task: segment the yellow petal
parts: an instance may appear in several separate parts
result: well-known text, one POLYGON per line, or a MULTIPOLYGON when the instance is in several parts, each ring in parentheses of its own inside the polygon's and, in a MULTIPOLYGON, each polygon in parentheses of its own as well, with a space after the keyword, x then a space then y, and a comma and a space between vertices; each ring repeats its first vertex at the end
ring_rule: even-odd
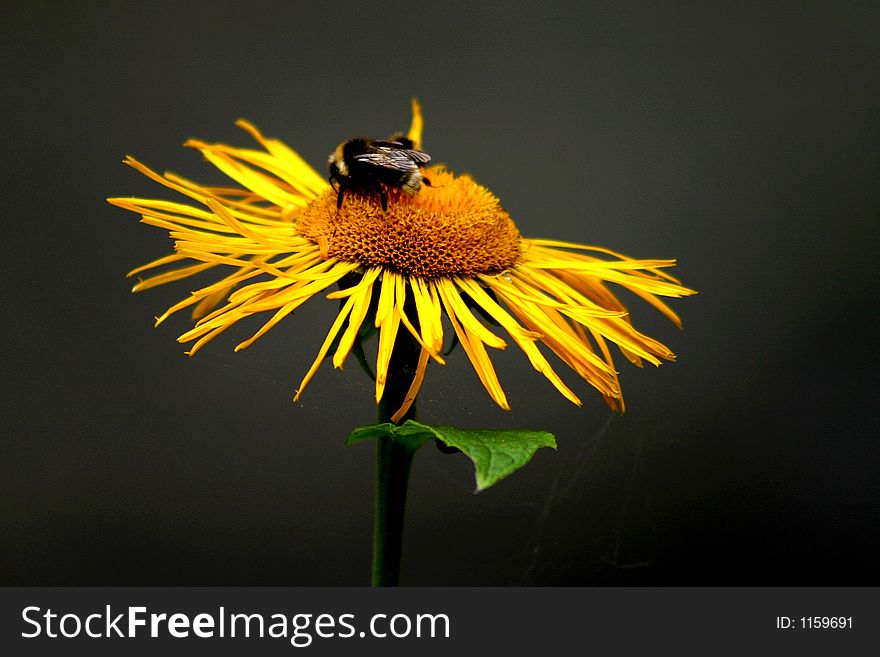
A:
POLYGON ((411 125, 409 130, 407 136, 413 143, 416 149, 421 149, 422 145, 423 115, 422 115, 421 106, 417 99, 412 98, 411 102, 412 116, 411 125))
POLYGON ((400 323, 399 315, 393 306, 391 311, 381 326, 379 336, 379 343, 377 357, 376 380, 376 389, 375 396, 377 404, 380 401, 384 393, 385 386, 387 381, 388 369, 393 348, 400 323))
POLYGON ((312 365, 301 382, 294 396, 294 401, 298 401, 303 392, 322 362, 340 329, 352 308, 354 304, 353 298, 349 298, 343 306, 338 314, 318 352, 317 356, 312 365))
POLYGON ((492 347, 502 349, 506 347, 504 340, 492 333, 471 313, 462 300, 454 284, 441 279, 437 284, 437 288, 448 311, 454 313, 465 329, 483 342, 492 347))
POLYGON ((368 271, 364 276, 363 280, 368 285, 361 286, 357 294, 350 297, 354 304, 350 314, 348 327, 343 334, 333 358, 333 364, 335 368, 341 368, 356 339, 368 311, 372 296, 373 284, 381 271, 378 267, 368 271))
POLYGON ((423 348, 420 352, 420 354, 413 380, 406 394, 403 402, 401 406, 391 418, 391 422, 398 424, 408 411, 415 400, 421 387, 425 376, 429 355, 429 351, 423 348))
POLYGON ((436 281, 431 284, 437 287, 448 317, 466 353, 480 380, 489 394, 500 407, 506 410, 510 409, 506 396, 497 377, 495 370, 481 340, 471 334, 460 324, 452 307, 447 304, 443 291, 442 286, 453 285, 448 281, 436 281))

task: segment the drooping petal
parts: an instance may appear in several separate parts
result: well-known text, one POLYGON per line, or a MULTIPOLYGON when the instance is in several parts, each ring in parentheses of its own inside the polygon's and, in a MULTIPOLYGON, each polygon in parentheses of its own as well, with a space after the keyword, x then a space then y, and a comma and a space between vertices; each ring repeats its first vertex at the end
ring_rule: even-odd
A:
POLYGON ((460 322, 453 305, 449 300, 448 289, 454 285, 451 281, 441 279, 432 283, 437 290, 451 324, 471 362, 479 378, 490 395, 499 406, 506 410, 510 410, 509 404, 491 361, 481 339, 475 334, 470 332, 460 322))
POLYGON ((424 379, 430 354, 427 349, 421 348, 419 357, 414 377, 401 406, 391 417, 391 422, 399 423, 410 409, 420 390, 424 379))
POLYGON ((353 298, 349 297, 339 312, 318 352, 317 356, 298 387, 294 397, 294 401, 298 401, 310 381, 326 356, 338 333, 349 314, 354 304, 353 298))
POLYGON ((353 307, 349 317, 349 323, 340 340, 339 345, 333 358, 333 367, 341 368, 357 337, 368 311, 372 297, 373 284, 381 272, 377 267, 369 270, 365 273, 361 284, 357 293, 348 298, 353 301, 353 307))
POLYGON ((394 304, 394 296, 396 292, 396 274, 386 271, 382 281, 382 289, 379 304, 382 308, 382 296, 387 297, 386 305, 387 309, 383 314, 381 323, 377 319, 377 325, 379 329, 379 340, 377 358, 375 396, 377 404, 381 399, 385 389, 390 361, 400 323, 400 317, 394 304))

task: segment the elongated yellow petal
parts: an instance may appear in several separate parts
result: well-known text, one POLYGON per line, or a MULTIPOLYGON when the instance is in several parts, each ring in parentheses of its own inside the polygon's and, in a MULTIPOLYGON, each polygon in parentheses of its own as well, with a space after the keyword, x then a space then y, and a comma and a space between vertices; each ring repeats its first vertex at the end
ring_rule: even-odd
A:
MULTIPOLYGON (((528 303, 536 303, 543 306, 543 301, 532 292, 537 289, 550 296, 551 302, 558 301, 564 305, 559 309, 568 314, 574 314, 585 317, 619 317, 626 314, 626 309, 615 298, 607 299, 594 299, 581 293, 578 289, 568 283, 567 272, 556 275, 538 269, 522 266, 511 273, 510 284, 528 294, 512 295, 521 297, 528 303)), ((499 284, 499 289, 504 289, 503 284, 499 284)))
POLYGON ((199 150, 206 159, 225 174, 246 188, 255 192, 267 200, 281 207, 292 205, 303 207, 308 204, 306 199, 283 188, 278 180, 272 178, 236 161, 235 159, 203 142, 196 140, 188 140, 185 145, 199 150))
POLYGON ((390 314, 394 305, 394 297, 396 286, 396 274, 390 271, 385 271, 382 278, 381 290, 376 312, 375 323, 376 328, 382 326, 386 319, 390 314))
POLYGON ((206 264, 200 264, 173 270, 141 280, 132 287, 132 292, 137 292, 186 278, 216 266, 210 262, 206 264))
POLYGON ((500 407, 506 410, 510 410, 509 404, 490 359, 480 339, 474 335, 470 334, 459 322, 453 308, 447 303, 442 286, 452 284, 448 281, 437 281, 432 284, 437 287, 440 298, 444 305, 447 315, 454 329, 480 380, 489 394, 500 407))
POLYGON ((477 303, 507 331, 526 355, 533 367, 547 378, 562 395, 577 405, 583 404, 580 399, 561 379, 534 343, 541 335, 524 329, 505 311, 478 285, 471 281, 463 280, 458 282, 477 303))
POLYGON ((212 310, 227 297, 230 292, 234 289, 234 284, 230 284, 202 297, 201 299, 193 298, 198 301, 191 313, 191 319, 197 320, 203 317, 212 310))
POLYGON ((433 288, 429 291, 428 286, 420 278, 414 277, 411 281, 411 287, 416 307, 420 331, 424 343, 432 353, 439 353, 443 345, 443 337, 442 318, 439 306, 432 297, 433 288))
MULTIPOLYGON (((193 344, 188 351, 184 352, 187 356, 193 356, 205 345, 221 333, 231 326, 231 324, 228 325, 220 326, 207 333, 193 344)), ((186 341, 179 338, 178 342, 184 342, 186 341)))
MULTIPOLYGON (((641 357, 656 365, 660 364, 657 356, 670 360, 675 357, 670 350, 661 343, 649 337, 639 333, 633 329, 626 316, 602 318, 581 314, 564 308, 560 311, 580 323, 594 328, 606 337, 619 345, 625 352, 628 358, 634 362, 641 357)), ((567 292, 557 286, 553 292, 564 299, 566 295, 574 298, 579 302, 592 303, 570 288, 567 292)), ((519 275, 526 275, 526 270, 516 272, 519 275)))
MULTIPOLYGON (((304 171, 292 169, 290 161, 282 162, 272 154, 244 148, 234 148, 219 144, 209 147, 215 152, 224 154, 234 161, 236 160, 250 164, 270 174, 280 182, 279 187, 293 192, 306 199, 313 199, 317 195, 302 179, 304 171)), ((328 186, 326 181, 318 191, 324 191, 328 186)))
POLYGON ((265 237, 256 230, 246 225, 244 222, 238 221, 228 209, 216 200, 212 198, 206 198, 206 204, 211 210, 218 217, 236 233, 243 236, 260 243, 264 241, 265 237))
POLYGON ((274 156, 284 163, 286 169, 292 171, 300 182, 311 194, 316 195, 326 190, 329 186, 327 180, 316 172, 313 168, 294 151, 279 140, 265 138, 259 130, 251 123, 243 119, 236 120, 236 125, 247 131, 274 156))
MULTIPOLYGON (((590 329, 591 334, 598 346, 607 364, 613 369, 614 363, 606 342, 601 335, 590 329)), ((607 404, 614 410, 621 413, 625 412, 625 405, 622 390, 617 397, 605 395, 603 397, 607 404)), ((575 325, 576 329, 580 329, 580 325, 575 325)), ((617 380, 617 386, 620 390, 619 382, 617 380)), ((616 373, 614 378, 617 379, 616 373)))
POLYGON ((163 227, 170 227, 174 228, 183 227, 205 231, 212 231, 232 234, 235 230, 220 222, 214 215, 199 208, 184 204, 150 199, 132 198, 109 198, 108 202, 119 207, 142 215, 146 223, 163 227), (156 218, 158 222, 150 222, 149 218, 156 218))
MULTIPOLYGON (((591 246, 568 242, 555 240, 541 239, 530 239, 529 242, 534 245, 563 248, 577 250, 583 250, 601 253, 617 258, 625 260, 633 260, 630 257, 604 247, 595 246, 591 246)), ((674 283, 679 283, 681 282, 667 273, 660 270, 649 270, 653 273, 674 283)), ((578 255, 576 254, 566 254, 569 255, 578 255)))
POLYGON ((466 306, 459 295, 454 283, 442 280, 437 283, 437 288, 448 312, 452 312, 461 323, 463 327, 481 341, 492 347, 502 349, 506 347, 505 341, 492 333, 483 325, 474 316, 466 306))
POLYGON ((354 304, 353 298, 349 297, 338 314, 318 352, 315 360, 298 387, 294 397, 294 401, 298 401, 310 381, 320 366, 342 325, 344 323, 354 304))
POLYGON ((382 273, 382 268, 374 268, 370 271, 375 272, 375 275, 362 277, 360 281, 356 284, 333 292, 326 295, 326 299, 340 299, 348 297, 360 292, 366 287, 372 287, 375 282, 377 276, 382 273))
POLYGON ((603 394, 613 395, 618 392, 616 382, 616 373, 586 345, 560 329, 538 309, 514 297, 508 297, 499 291, 499 296, 526 326, 543 334, 542 340, 550 349, 582 378, 603 394))
POLYGON ((428 361, 430 354, 424 347, 420 352, 420 354, 413 380, 406 394, 403 402, 401 406, 391 418, 391 422, 395 423, 399 423, 410 409, 418 394, 422 385, 425 375, 428 361))
MULTIPOLYGON (((154 171, 130 155, 126 155, 123 161, 123 163, 133 168, 142 174, 166 187, 191 198, 201 203, 204 199, 204 195, 198 194, 189 189, 170 180, 154 171)), ((112 203, 115 199, 107 199, 112 203)))
POLYGON ((292 312, 306 300, 304 299, 289 303, 282 307, 266 322, 260 328, 256 333, 246 340, 238 344, 234 349, 237 352, 242 350, 248 347, 292 312))
POLYGON ((456 281, 469 296, 494 319, 516 340, 533 341, 542 338, 542 334, 528 330, 519 325, 514 318, 492 299, 480 285, 467 279, 457 279, 456 281))
POLYGON ((348 326, 341 339, 333 358, 334 367, 341 368, 356 339, 368 311, 372 297, 373 284, 382 270, 378 268, 368 270, 363 279, 368 285, 360 285, 358 293, 350 297, 354 304, 350 314, 348 326))
POLYGON ((400 322, 399 314, 393 306, 391 311, 385 319, 380 327, 376 374, 376 389, 375 396, 377 404, 383 396, 388 374, 388 369, 392 352, 400 322))
POLYGON ((140 266, 130 271, 126 275, 126 277, 131 277, 139 273, 168 264, 186 259, 186 257, 176 253, 173 253, 140 266))
POLYGON ((395 306, 395 310, 400 318, 401 322, 408 331, 419 344, 421 348, 428 352, 429 356, 441 365, 445 364, 445 360, 439 352, 439 350, 435 351, 430 348, 424 341, 421 335, 412 324, 398 298, 395 306))

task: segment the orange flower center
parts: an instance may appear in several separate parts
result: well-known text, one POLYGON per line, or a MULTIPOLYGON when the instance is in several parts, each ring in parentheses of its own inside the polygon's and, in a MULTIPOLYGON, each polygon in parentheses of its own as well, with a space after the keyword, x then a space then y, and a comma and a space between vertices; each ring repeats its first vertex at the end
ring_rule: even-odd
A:
POLYGON ((388 190, 387 211, 383 211, 378 196, 346 194, 342 207, 337 211, 337 194, 331 190, 317 197, 297 216, 297 233, 323 246, 327 256, 372 267, 384 267, 403 274, 427 278, 498 273, 514 265, 520 257, 520 233, 494 194, 466 175, 456 176, 441 167, 433 167, 425 172, 432 186, 425 186, 414 196, 400 190, 388 190))

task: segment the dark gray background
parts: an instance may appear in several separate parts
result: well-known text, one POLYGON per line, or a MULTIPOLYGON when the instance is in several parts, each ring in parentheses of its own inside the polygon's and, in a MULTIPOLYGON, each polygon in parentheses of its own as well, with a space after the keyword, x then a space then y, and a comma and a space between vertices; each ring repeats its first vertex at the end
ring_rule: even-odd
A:
POLYGON ((220 181, 196 153, 178 147, 188 137, 248 144, 232 122, 241 115, 289 143, 318 168, 338 140, 359 134, 382 135, 408 127, 410 95, 422 99, 426 115, 425 145, 436 160, 472 174, 499 195, 524 234, 600 244, 640 257, 677 257, 677 273, 701 295, 674 303, 686 323, 682 333, 634 301, 635 320, 678 352, 679 363, 641 371, 621 362, 629 412, 613 418, 595 395, 580 410, 559 397, 513 348, 495 358, 515 410, 496 410, 459 352, 446 368, 431 368, 420 406, 421 420, 467 426, 541 428, 557 434, 559 451, 543 450, 524 471, 476 497, 467 460, 426 448, 418 455, 412 481, 402 580, 403 584, 878 584, 879 495, 875 315, 878 189, 878 14, 872 3, 683 3, 658 9, 654 3, 386 3, 81 3, 4 3, 2 46, 4 239, 2 297, 5 313, 2 462, 0 473, 0 581, 7 584, 367 584, 374 461, 370 446, 342 447, 347 430, 374 417, 370 382, 352 365, 343 373, 323 368, 299 405, 289 399, 330 324, 335 304, 317 299, 241 354, 231 349, 253 326, 225 335, 191 360, 173 339, 189 325, 183 317, 153 331, 150 320, 192 288, 189 282, 132 296, 124 272, 169 251, 168 237, 102 201, 108 195, 165 195, 161 189, 119 163, 125 152, 198 180, 220 181))

